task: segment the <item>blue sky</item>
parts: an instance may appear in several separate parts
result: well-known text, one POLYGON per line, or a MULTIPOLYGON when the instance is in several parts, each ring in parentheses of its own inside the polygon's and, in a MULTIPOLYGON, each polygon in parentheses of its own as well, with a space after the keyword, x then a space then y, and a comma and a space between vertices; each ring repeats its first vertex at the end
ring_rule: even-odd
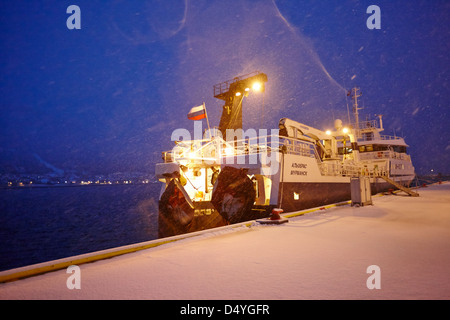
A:
POLYGON ((347 119, 345 90, 358 85, 363 93, 364 115, 384 114, 385 133, 405 136, 417 172, 450 172, 449 59, 450 35, 448 23, 450 8, 448 1, 309 1, 255 0, 233 1, 206 0, 136 1, 16 1, 0 3, 0 68, 2 76, 0 83, 0 170, 6 171, 24 170, 39 158, 57 168, 90 171, 152 171, 161 151, 172 148, 171 132, 177 128, 193 129, 193 123, 185 118, 191 107, 206 102, 211 125, 218 126, 222 102, 213 98, 212 85, 255 70, 265 72, 269 79, 264 99, 264 114, 261 108, 262 96, 249 97, 244 106, 244 127, 277 128, 279 118, 286 117, 323 129, 332 126, 335 118, 347 119), (77 4, 81 10, 81 30, 69 30, 66 26, 67 6, 77 4), (367 6, 377 4, 381 10, 381 30, 369 30, 366 26, 367 6))

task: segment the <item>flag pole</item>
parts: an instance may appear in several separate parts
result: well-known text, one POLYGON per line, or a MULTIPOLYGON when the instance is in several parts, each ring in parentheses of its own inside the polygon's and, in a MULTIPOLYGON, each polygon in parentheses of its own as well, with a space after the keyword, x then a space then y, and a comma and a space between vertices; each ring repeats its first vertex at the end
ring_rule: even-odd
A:
POLYGON ((205 111, 206 121, 207 119, 208 130, 210 137, 211 140, 212 138, 211 132, 210 128, 209 119, 207 114, 205 102, 203 102, 203 107, 205 111))

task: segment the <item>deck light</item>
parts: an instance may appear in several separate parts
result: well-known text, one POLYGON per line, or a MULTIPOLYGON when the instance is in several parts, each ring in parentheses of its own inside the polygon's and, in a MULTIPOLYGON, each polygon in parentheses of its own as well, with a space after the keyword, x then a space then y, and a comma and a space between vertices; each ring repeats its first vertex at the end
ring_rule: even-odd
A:
POLYGON ((261 91, 262 87, 261 83, 260 82, 256 82, 252 85, 252 89, 255 91, 261 91))
POLYGON ((196 157, 196 153, 194 152, 189 152, 187 156, 189 159, 194 159, 196 157))
POLYGON ((224 150, 225 154, 228 156, 233 155, 234 151, 233 148, 229 147, 226 147, 224 150))

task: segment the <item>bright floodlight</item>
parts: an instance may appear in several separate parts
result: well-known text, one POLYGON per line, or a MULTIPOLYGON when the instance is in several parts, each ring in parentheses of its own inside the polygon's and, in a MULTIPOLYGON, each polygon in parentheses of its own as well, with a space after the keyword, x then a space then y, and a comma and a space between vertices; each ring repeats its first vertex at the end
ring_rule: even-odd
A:
POLYGON ((260 82, 256 82, 252 85, 252 89, 255 91, 261 91, 262 87, 261 83, 260 82))
POLYGON ((349 129, 348 131, 348 128, 344 127, 346 128, 343 128, 343 133, 348 133, 349 129))
POLYGON ((196 157, 196 153, 194 152, 189 152, 187 156, 189 159, 194 159, 196 157))
POLYGON ((225 154, 228 156, 229 156, 233 155, 234 151, 232 147, 226 147, 224 150, 225 154))

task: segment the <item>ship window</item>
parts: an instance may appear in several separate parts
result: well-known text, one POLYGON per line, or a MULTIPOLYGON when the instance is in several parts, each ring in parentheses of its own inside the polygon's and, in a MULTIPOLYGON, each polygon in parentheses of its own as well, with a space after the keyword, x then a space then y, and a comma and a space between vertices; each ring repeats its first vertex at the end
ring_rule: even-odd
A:
POLYGON ((373 140, 373 133, 371 132, 366 132, 368 133, 364 133, 363 136, 364 140, 367 141, 373 140))
POLYGON ((366 151, 369 152, 373 151, 373 145, 366 145, 366 151))
POLYGON ((373 151, 386 151, 388 150, 388 146, 384 145, 373 145, 373 151))
POLYGON ((394 146, 393 148, 395 152, 402 153, 406 153, 406 147, 404 146, 394 146))
POLYGON ((389 146, 387 145, 379 145, 375 144, 377 145, 373 145, 373 151, 387 151, 389 150, 389 146))
POLYGON ((365 146, 359 146, 359 152, 362 152, 360 153, 365 152, 365 146))
POLYGON ((345 147, 347 148, 341 147, 338 148, 338 153, 339 155, 348 154, 352 153, 353 149, 350 147, 345 147))

